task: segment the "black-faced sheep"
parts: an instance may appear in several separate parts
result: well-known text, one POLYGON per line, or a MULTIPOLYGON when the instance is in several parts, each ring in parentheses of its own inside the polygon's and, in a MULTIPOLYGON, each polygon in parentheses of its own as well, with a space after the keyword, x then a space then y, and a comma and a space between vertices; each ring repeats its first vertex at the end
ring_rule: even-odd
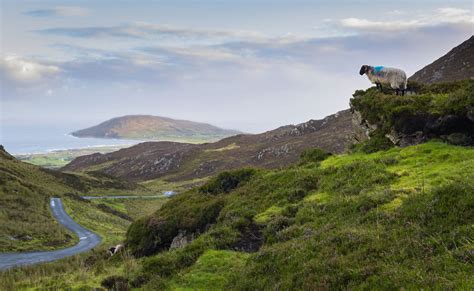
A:
POLYGON ((118 245, 111 247, 108 249, 110 255, 113 256, 115 254, 116 254, 121 251, 124 247, 122 244, 118 244, 118 245))
POLYGON ((375 67, 367 65, 363 65, 360 70, 360 75, 366 74, 368 78, 372 83, 376 85, 378 89, 382 90, 382 84, 387 85, 396 90, 396 94, 399 95, 400 92, 403 97, 407 88, 407 80, 406 73, 400 69, 381 66, 377 66, 375 67))

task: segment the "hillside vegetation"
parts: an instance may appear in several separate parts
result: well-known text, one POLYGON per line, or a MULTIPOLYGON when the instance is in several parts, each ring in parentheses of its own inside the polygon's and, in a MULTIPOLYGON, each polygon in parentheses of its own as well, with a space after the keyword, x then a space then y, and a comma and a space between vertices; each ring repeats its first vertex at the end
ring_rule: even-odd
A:
POLYGON ((242 170, 220 175, 202 187, 174 197, 152 216, 133 222, 127 233, 127 244, 130 251, 139 256, 147 255, 133 285, 143 281, 150 288, 193 288, 200 285, 210 289, 215 279, 230 289, 310 289, 315 287, 348 288, 376 287, 381 288, 418 288, 424 286, 451 288, 466 288, 474 285, 472 252, 474 245, 474 181, 474 148, 460 147, 434 141, 420 145, 404 148, 395 148, 370 154, 358 153, 326 157, 316 154, 313 161, 306 157, 300 165, 281 170, 267 171, 242 170), (169 251, 171 240, 182 231, 197 234, 197 238, 183 248, 169 251), (220 263, 235 271, 212 271, 212 257, 219 257, 220 263))
POLYGON ((1 146, 0 148, 0 222, 0 251, 19 251, 55 249, 72 245, 77 242, 77 238, 55 220, 51 213, 49 203, 51 197, 77 198, 78 195, 92 191, 132 189, 136 186, 132 184, 118 181, 112 178, 103 176, 81 176, 53 171, 19 161, 7 153, 1 146))
POLYGON ((131 253, 141 258, 141 269, 124 281, 129 286, 160 289, 212 288, 246 290, 280 289, 284 290, 366 288, 392 289, 399 288, 468 288, 474 286, 473 271, 474 227, 474 148, 468 145, 472 136, 473 80, 435 85, 416 85, 417 95, 396 96, 378 92, 374 88, 357 92, 351 101, 352 109, 373 127, 369 139, 355 146, 352 153, 332 156, 319 148, 302 152, 299 162, 290 167, 277 170, 245 169, 222 173, 210 179, 202 186, 173 197, 152 215, 133 222, 127 232, 126 244, 131 253), (388 137, 407 135, 418 131, 423 138, 406 147, 396 147, 388 137), (185 236, 189 241, 178 248, 169 249, 176 239, 185 236), (218 260, 225 270, 215 268, 218 260))
POLYGON ((381 142, 381 138, 386 137, 394 144, 405 146, 422 142, 432 138, 439 138, 453 144, 462 145, 474 145, 474 79, 449 83, 426 85, 411 83, 411 88, 416 91, 416 95, 402 96, 394 96, 390 91, 382 93, 374 88, 356 91, 351 101, 351 109, 362 116, 362 123, 366 125, 371 137, 375 137, 372 142, 381 142))

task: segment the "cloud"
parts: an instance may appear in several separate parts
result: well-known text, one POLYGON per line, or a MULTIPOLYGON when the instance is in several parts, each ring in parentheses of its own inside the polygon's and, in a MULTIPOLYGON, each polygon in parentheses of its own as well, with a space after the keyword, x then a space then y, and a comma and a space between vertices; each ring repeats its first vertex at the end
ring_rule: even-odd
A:
MULTIPOLYGON (((339 20, 336 24, 337 25, 344 29, 348 29, 353 31, 370 33, 373 32, 379 32, 383 33, 388 32, 404 32, 412 30, 444 25, 445 24, 460 24, 471 25, 474 23, 474 19, 470 10, 450 7, 438 8, 428 16, 423 14, 412 16, 413 19, 400 18, 380 20, 372 20, 352 17, 339 20)), ((401 14, 391 14, 394 15, 403 15, 401 14)))
POLYGON ((383 32, 404 30, 409 29, 415 29, 420 27, 421 23, 417 20, 405 21, 373 21, 365 19, 352 18, 341 19, 340 23, 342 27, 365 31, 379 31, 383 32))
POLYGON ((38 61, 29 59, 14 55, 8 55, 0 57, 0 67, 1 93, 2 100, 15 99, 16 97, 35 96, 47 93, 52 94, 52 88, 58 85, 56 82, 61 76, 62 70, 56 65, 42 63, 38 61))
POLYGON ((187 39, 201 42, 205 42, 214 39, 226 40, 231 39, 249 39, 256 40, 265 36, 261 33, 241 30, 213 30, 186 28, 180 28, 171 26, 146 23, 134 23, 118 26, 102 26, 80 27, 60 27, 37 30, 38 33, 43 34, 66 36, 80 38, 99 38, 103 37, 144 39, 151 38, 164 38, 162 37, 187 39))
POLYGON ((61 50, 62 61, 48 62, 33 58, 13 57, 0 63, 1 72, 9 77, 4 79, 13 94, 24 99, 40 96, 56 106, 63 104, 68 112, 91 111, 91 104, 97 116, 143 112, 215 122, 228 120, 224 126, 242 127, 241 116, 234 112, 248 112, 246 119, 249 124, 244 130, 267 129, 290 122, 323 116, 337 110, 345 108, 352 91, 371 84, 357 74, 361 64, 396 66, 405 69, 409 75, 440 56, 472 34, 472 28, 464 18, 466 10, 443 9, 430 11, 437 19, 431 20, 406 13, 403 17, 414 17, 410 19, 399 19, 395 16, 388 20, 349 18, 327 22, 340 32, 329 37, 314 37, 286 34, 280 37, 272 37, 257 33, 245 31, 210 30, 194 28, 182 28, 142 23, 124 25, 66 28, 60 27, 39 31, 44 34, 75 37, 66 44, 58 43, 50 47, 61 50), (263 120, 272 120, 273 124, 262 125, 263 120), (213 114, 209 114, 209 105, 213 108, 213 114))
POLYGON ((76 16, 84 16, 88 15, 90 11, 88 9, 76 6, 57 6, 57 7, 42 9, 26 11, 25 14, 30 16, 37 17, 48 17, 59 16, 63 17, 76 16))
POLYGON ((42 64, 36 61, 29 60, 13 55, 9 55, 1 58, 0 61, 0 70, 3 76, 15 81, 23 83, 31 83, 38 82, 48 77, 58 74, 60 70, 58 66, 42 64))

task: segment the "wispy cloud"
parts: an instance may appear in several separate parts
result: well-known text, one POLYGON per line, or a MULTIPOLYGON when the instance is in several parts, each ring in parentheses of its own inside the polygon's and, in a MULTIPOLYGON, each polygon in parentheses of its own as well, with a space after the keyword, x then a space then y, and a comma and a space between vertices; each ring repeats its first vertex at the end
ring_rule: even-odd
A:
POLYGON ((87 9, 82 7, 74 6, 58 6, 56 7, 41 9, 26 11, 25 14, 30 16, 37 17, 45 17, 60 16, 64 17, 73 16, 84 16, 88 15, 90 11, 87 9))
MULTIPOLYGON (((405 32, 410 30, 430 27, 448 24, 455 24, 474 25, 474 18, 471 10, 449 7, 445 7, 443 8, 439 8, 428 15, 424 14, 414 15, 409 19, 401 17, 397 18, 378 20, 351 17, 342 19, 336 22, 341 28, 361 32, 379 32, 383 33, 388 32, 405 32)), ((400 12, 401 13, 391 14, 396 16, 405 14, 400 12)))
POLYGON ((161 25, 146 23, 132 23, 130 24, 115 26, 102 26, 80 27, 61 27, 38 30, 36 31, 42 34, 57 35, 81 38, 117 37, 142 39, 153 38, 167 37, 184 38, 192 40, 227 39, 249 39, 256 40, 264 37, 264 35, 258 32, 239 30, 214 30, 204 29, 182 28, 165 25, 161 25))

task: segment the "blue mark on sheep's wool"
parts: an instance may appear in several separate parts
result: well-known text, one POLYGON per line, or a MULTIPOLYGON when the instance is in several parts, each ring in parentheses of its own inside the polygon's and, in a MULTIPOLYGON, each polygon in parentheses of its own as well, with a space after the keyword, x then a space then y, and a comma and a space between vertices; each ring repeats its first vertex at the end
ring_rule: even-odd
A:
POLYGON ((374 68, 374 75, 378 76, 382 76, 384 74, 382 73, 384 68, 383 66, 377 66, 375 67, 374 68))
POLYGON ((382 70, 383 70, 384 66, 376 66, 375 68, 374 66, 374 70, 377 74, 378 73, 382 70))

